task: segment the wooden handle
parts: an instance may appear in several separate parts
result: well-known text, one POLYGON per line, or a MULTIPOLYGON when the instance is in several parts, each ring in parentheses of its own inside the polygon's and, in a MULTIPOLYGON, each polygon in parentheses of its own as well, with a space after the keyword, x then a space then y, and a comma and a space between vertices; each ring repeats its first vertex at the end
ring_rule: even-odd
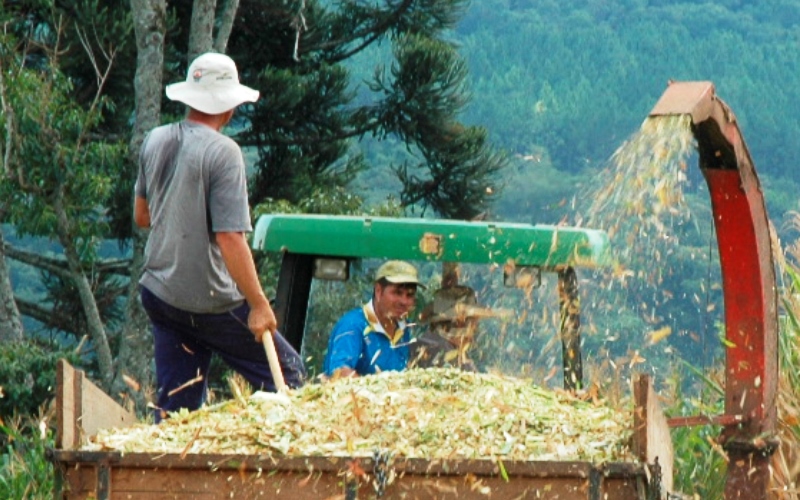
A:
POLYGON ((262 336, 262 340, 271 371, 275 384, 276 390, 279 392, 286 392, 288 388, 285 383, 278 357, 271 331, 266 331, 262 336))

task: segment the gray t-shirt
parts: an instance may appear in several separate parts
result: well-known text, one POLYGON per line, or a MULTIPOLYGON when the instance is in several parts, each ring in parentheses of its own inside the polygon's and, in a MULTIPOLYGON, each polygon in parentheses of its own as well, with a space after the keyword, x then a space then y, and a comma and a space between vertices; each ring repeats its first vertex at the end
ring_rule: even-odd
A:
POLYGON ((145 264, 140 283, 173 307, 196 313, 221 313, 240 305, 244 298, 227 270, 215 238, 215 232, 247 232, 252 230, 247 194, 245 166, 240 148, 232 139, 204 125, 185 121, 154 128, 145 139, 140 153, 139 172, 135 188, 136 195, 147 199, 152 224, 145 250, 145 264))

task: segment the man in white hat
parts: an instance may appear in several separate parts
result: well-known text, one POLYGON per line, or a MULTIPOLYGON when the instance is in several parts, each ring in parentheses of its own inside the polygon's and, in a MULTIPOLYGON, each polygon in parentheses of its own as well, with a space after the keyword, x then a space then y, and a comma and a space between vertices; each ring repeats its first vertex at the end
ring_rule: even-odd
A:
POLYGON ((144 140, 139 159, 139 172, 135 187, 134 219, 138 226, 150 229, 145 252, 144 272, 140 280, 142 303, 153 326, 158 397, 156 421, 181 408, 195 410, 205 402, 208 370, 212 353, 216 353, 258 390, 276 390, 261 339, 264 334, 273 334, 285 381, 291 388, 303 384, 305 372, 300 356, 277 331, 275 315, 260 285, 245 233, 252 230, 247 194, 245 166, 241 149, 235 141, 219 132, 231 119, 237 106, 257 101, 260 92, 239 83, 236 65, 227 55, 208 52, 196 58, 189 67, 185 81, 166 86, 166 94, 169 99, 187 104, 188 112, 184 121, 154 128, 144 140))
POLYGON ((409 345, 411 341, 411 330, 407 320, 408 314, 415 308, 417 287, 423 286, 419 280, 417 270, 411 263, 398 260, 390 260, 381 265, 375 273, 372 298, 369 302, 346 313, 335 325, 329 337, 328 348, 324 361, 324 372, 328 378, 371 374, 386 371, 401 371, 406 368, 409 358, 409 345))

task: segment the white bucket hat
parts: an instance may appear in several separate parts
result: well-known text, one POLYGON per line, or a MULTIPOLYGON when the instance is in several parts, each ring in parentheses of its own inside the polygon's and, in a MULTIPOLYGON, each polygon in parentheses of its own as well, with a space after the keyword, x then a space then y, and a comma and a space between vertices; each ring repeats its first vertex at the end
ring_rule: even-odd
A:
POLYGON ((169 99, 181 102, 193 108, 208 114, 220 114, 232 109, 245 102, 255 102, 259 96, 259 92, 239 83, 237 68, 233 60, 224 54, 208 52, 199 56, 190 64, 185 81, 172 84, 166 87, 166 94, 169 99))

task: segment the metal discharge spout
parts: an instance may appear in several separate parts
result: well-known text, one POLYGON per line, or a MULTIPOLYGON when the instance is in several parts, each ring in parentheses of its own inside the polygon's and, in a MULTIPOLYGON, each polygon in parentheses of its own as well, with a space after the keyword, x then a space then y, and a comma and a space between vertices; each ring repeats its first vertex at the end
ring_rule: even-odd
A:
POLYGON ((720 257, 725 310, 726 342, 725 414, 732 423, 724 425, 721 437, 722 444, 729 458, 725 492, 725 499, 766 499, 770 481, 769 460, 775 449, 776 399, 778 376, 778 327, 776 283, 769 224, 762 191, 749 153, 732 110, 716 95, 714 86, 711 82, 671 82, 649 116, 690 115, 699 154, 699 165, 709 188, 720 257))

